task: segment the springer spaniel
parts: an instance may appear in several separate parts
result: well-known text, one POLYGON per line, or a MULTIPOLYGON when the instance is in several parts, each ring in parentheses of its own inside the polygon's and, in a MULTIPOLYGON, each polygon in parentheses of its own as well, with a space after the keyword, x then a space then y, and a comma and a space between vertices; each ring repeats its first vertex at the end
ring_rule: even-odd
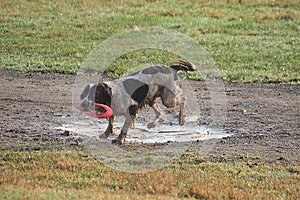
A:
MULTIPOLYGON (((163 113, 158 106, 157 99, 160 98, 163 105, 169 108, 175 107, 176 105, 180 105, 180 110, 178 118, 180 126, 184 124, 184 119, 185 95, 177 76, 177 71, 181 70, 186 71, 195 71, 196 69, 192 64, 186 61, 179 60, 178 63, 168 67, 159 65, 151 66, 127 76, 113 81, 87 85, 81 95, 81 102, 80 106, 84 108, 85 111, 89 111, 92 106, 96 103, 104 104, 108 106, 113 110, 113 114, 109 119, 108 127, 104 133, 105 138, 106 137, 113 135, 114 116, 122 115, 126 118, 125 122, 117 139, 112 142, 116 144, 121 144, 125 138, 130 127, 133 125, 139 109, 147 105, 148 105, 154 109, 156 116, 153 122, 149 123, 146 127, 151 128, 156 126, 158 122, 163 119, 163 113)), ((97 107, 95 110, 101 112, 101 107, 97 107)))

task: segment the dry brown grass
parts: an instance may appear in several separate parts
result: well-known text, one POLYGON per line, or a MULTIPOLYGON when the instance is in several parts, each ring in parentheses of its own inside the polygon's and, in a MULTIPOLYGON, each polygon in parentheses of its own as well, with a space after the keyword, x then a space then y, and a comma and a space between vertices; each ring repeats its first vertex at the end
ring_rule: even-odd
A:
POLYGON ((111 170, 92 158, 81 156, 73 150, 64 151, 60 152, 56 151, 52 152, 48 151, 36 152, 1 152, 0 170, 1 174, 0 179, 0 199, 7 198, 21 197, 26 199, 45 198, 69 198, 79 197, 85 199, 113 198, 116 199, 167 199, 186 198, 209 199, 251 199, 255 198, 262 199, 295 199, 300 195, 299 180, 299 166, 289 167, 287 168, 274 165, 265 165, 250 167, 245 162, 231 163, 212 163, 210 162, 198 163, 197 158, 188 156, 181 161, 161 170, 149 173, 134 174, 115 171, 111 170))

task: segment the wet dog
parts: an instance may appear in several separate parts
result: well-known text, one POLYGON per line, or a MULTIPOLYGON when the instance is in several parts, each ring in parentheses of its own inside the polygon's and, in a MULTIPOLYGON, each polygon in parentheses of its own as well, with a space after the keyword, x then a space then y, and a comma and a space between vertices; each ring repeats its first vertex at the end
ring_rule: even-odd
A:
POLYGON ((178 118, 180 126, 184 124, 184 119, 185 95, 181 85, 178 79, 177 73, 179 70, 186 71, 195 71, 195 67, 191 63, 181 60, 177 63, 168 67, 159 65, 151 66, 127 76, 113 81, 87 85, 81 95, 81 106, 87 111, 96 103, 108 105, 113 111, 113 115, 109 119, 108 127, 104 133, 105 138, 106 137, 113 135, 114 116, 123 115, 125 118, 125 122, 117 139, 112 142, 120 145, 125 138, 130 127, 134 124, 134 120, 136 119, 138 110, 147 105, 151 107, 155 112, 156 115, 154 121, 147 125, 148 128, 152 128, 156 126, 159 121, 163 120, 163 114, 158 105, 157 100, 160 98, 163 105, 168 108, 172 108, 180 104, 180 110, 178 118))

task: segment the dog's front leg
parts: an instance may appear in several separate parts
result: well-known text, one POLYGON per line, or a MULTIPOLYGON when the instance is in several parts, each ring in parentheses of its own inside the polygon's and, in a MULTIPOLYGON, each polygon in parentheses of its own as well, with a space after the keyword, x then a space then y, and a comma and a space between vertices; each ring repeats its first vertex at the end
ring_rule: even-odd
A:
POLYGON ((125 116, 126 118, 125 122, 122 128, 121 132, 118 137, 117 139, 112 141, 113 144, 121 145, 125 139, 126 136, 131 125, 133 121, 133 120, 132 116, 128 115, 129 116, 125 116))
POLYGON ((109 119, 108 125, 104 133, 105 134, 99 137, 102 138, 102 137, 106 138, 113 135, 114 120, 114 116, 111 116, 109 119))

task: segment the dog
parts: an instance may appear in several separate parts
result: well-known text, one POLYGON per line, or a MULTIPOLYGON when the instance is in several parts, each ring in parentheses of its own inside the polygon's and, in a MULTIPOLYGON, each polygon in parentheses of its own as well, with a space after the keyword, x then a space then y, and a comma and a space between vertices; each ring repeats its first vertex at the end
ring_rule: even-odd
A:
MULTIPOLYGON (((163 120, 164 113, 161 110, 157 101, 160 98, 163 105, 168 108, 172 108, 180 104, 180 110, 178 118, 180 126, 184 124, 184 114, 185 100, 186 98, 178 77, 177 72, 181 70, 186 72, 196 70, 195 66, 186 61, 180 60, 177 63, 171 66, 154 65, 119 79, 107 82, 103 82, 95 84, 88 84, 80 96, 81 100, 80 104, 87 112, 93 107, 94 103, 104 104, 108 106, 113 110, 113 114, 109 119, 108 125, 103 136, 106 138, 113 135, 114 120, 114 116, 118 116, 122 115, 125 117, 125 121, 117 139, 112 141, 112 143, 119 144, 123 143, 130 127, 134 125, 134 121, 137 117, 138 110, 148 105, 153 109, 156 115, 154 121, 147 125, 148 128, 152 128, 157 126, 158 122, 163 120)), ((101 112, 101 108, 96 108, 98 112, 101 112)))

